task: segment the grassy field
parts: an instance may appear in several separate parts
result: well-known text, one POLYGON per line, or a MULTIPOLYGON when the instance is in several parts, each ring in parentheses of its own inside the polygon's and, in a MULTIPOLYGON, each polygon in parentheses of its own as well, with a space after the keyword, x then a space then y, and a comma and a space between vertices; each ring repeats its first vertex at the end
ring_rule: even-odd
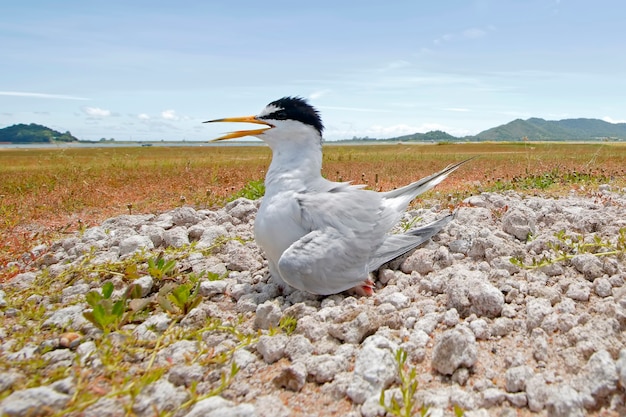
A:
MULTIPOLYGON (((111 216, 130 213, 158 213, 184 204, 199 208, 209 208, 221 205, 249 183, 262 180, 271 158, 268 147, 138 147, 128 148, 32 149, 0 149, 0 283, 21 271, 10 263, 38 243, 44 243, 75 230, 94 225, 111 216)), ((473 144, 343 146, 328 144, 325 148, 323 175, 330 179, 363 183, 376 190, 388 190, 420 178, 440 169, 450 163, 475 156, 479 157, 453 174, 431 194, 456 200, 474 192, 513 189, 530 192, 540 191, 555 193, 568 192, 572 187, 593 190, 598 184, 609 182, 620 187, 626 186, 626 144, 591 144, 519 143, 511 144, 473 144)))

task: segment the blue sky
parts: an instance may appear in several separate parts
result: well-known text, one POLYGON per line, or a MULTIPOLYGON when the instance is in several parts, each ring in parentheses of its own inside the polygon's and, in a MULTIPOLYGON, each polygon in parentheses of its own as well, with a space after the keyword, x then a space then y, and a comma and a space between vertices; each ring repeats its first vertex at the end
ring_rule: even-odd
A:
POLYGON ((208 140, 241 126, 201 124, 205 119, 256 114, 269 102, 287 95, 305 96, 322 112, 327 140, 365 136, 381 138, 439 129, 458 135, 473 134, 518 118, 540 117, 551 120, 580 117, 598 118, 613 122, 626 122, 626 63, 624 22, 626 7, 622 1, 543 0, 409 1, 218 1, 38 1, 24 0, 0 4, 0 128, 17 123, 39 123, 90 140, 113 137, 119 140, 208 140))

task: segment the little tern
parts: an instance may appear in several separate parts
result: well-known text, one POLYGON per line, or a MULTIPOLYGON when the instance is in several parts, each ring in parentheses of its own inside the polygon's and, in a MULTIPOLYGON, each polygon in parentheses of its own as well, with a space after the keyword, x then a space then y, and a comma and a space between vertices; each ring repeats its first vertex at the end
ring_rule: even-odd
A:
POLYGON ((256 217, 254 227, 255 240, 267 256, 270 275, 277 283, 315 294, 328 295, 352 289, 359 295, 372 295, 374 283, 369 279, 369 273, 427 241, 452 220, 452 214, 430 224, 399 234, 393 234, 389 231, 400 219, 411 201, 420 194, 434 187, 466 161, 451 165, 436 173, 398 189, 382 192, 364 189, 364 185, 353 185, 348 182, 333 182, 322 177, 322 133, 324 128, 318 111, 300 97, 284 97, 269 104, 256 116, 223 118, 204 122, 241 122, 265 125, 260 129, 236 131, 212 140, 218 141, 248 136, 255 136, 268 144, 272 152, 272 159, 265 178, 266 190, 256 217))

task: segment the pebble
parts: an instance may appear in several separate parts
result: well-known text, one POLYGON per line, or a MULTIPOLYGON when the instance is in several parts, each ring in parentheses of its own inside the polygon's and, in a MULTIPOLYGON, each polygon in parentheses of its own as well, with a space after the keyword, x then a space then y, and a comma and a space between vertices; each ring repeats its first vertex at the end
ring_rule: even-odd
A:
POLYGON ((473 333, 467 327, 459 326, 457 328, 445 331, 435 342, 433 350, 432 366, 439 372, 445 375, 451 375, 460 367, 470 368, 475 364, 477 357, 477 348, 476 339, 473 333))
POLYGON ((60 393, 46 386, 39 386, 41 387, 30 388, 13 392, 0 403, 0 414, 12 417, 30 417, 43 416, 47 415, 49 411, 61 411, 71 399, 70 395, 60 393))

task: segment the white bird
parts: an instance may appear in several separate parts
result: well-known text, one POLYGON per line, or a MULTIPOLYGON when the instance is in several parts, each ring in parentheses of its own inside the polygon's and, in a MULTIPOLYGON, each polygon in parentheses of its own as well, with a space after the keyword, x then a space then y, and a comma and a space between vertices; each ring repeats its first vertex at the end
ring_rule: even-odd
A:
POLYGON ((272 160, 265 179, 265 192, 254 225, 255 240, 268 257, 270 276, 281 285, 285 283, 297 289, 320 295, 334 294, 351 289, 362 295, 371 295, 374 283, 368 278, 370 272, 424 243, 451 221, 454 215, 449 215, 437 221, 401 234, 390 234, 390 230, 401 218, 409 203, 418 195, 434 187, 466 161, 450 165, 439 172, 400 188, 386 192, 378 192, 345 182, 332 182, 321 176, 323 125, 317 110, 300 97, 285 97, 270 103, 258 115, 218 119, 205 122, 241 122, 261 124, 266 128, 233 132, 213 140, 217 141, 253 135, 264 141, 272 149, 272 160))

